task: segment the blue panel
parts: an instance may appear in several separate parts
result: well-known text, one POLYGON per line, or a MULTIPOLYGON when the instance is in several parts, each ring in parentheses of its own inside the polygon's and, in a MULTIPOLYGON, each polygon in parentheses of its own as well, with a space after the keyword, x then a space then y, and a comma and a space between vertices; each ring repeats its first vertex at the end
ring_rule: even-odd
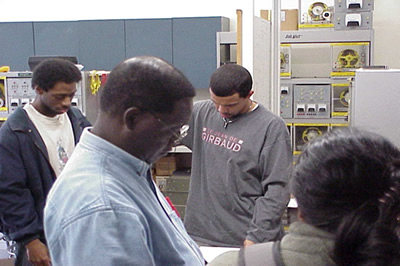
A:
POLYGON ((172 19, 137 19, 133 20, 125 20, 126 44, 126 57, 129 58, 134 56, 149 55, 160 57, 171 63, 172 63, 172 19))
POLYGON ((35 55, 46 55, 73 56, 77 56, 79 63, 79 32, 78 30, 79 22, 33 22, 34 28, 35 55))
POLYGON ((173 18, 173 64, 178 68, 186 75, 196 88, 207 88, 209 84, 209 79, 212 73, 216 68, 217 63, 216 46, 216 32, 222 31, 223 27, 223 17, 204 17, 202 18, 173 18))
POLYGON ((85 70, 110 70, 121 61, 125 59, 125 45, 124 24, 124 20, 105 20, 99 21, 79 21, 80 63, 85 66, 85 70))
POLYGON ((0 66, 5 65, 10 66, 10 71, 24 71, 29 70, 28 62, 28 58, 34 55, 33 32, 32 22, 17 22, 15 23, 0 23, 0 66))

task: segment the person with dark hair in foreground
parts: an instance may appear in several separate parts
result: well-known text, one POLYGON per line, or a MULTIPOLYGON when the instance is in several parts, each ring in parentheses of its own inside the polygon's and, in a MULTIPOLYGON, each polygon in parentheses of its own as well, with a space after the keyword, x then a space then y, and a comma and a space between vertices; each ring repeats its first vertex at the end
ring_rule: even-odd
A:
POLYGON ((190 117, 195 93, 194 87, 181 72, 166 62, 156 57, 145 56, 127 59, 116 66, 110 74, 101 96, 99 114, 93 127, 85 130, 79 143, 61 175, 50 192, 45 210, 45 231, 52 260, 52 265, 103 265, 107 266, 116 265, 204 265, 204 260, 196 243, 188 236, 180 219, 170 206, 153 181, 151 174, 151 164, 169 152, 176 141, 182 138, 180 134, 190 117))
MULTIPOLYGON (((291 190, 297 200, 299 221, 291 224, 288 233, 280 242, 264 248, 256 245, 241 250, 240 261, 239 265, 275 265, 302 266, 337 265, 342 266, 353 265, 380 265, 391 266, 400 265, 400 150, 385 138, 376 134, 352 128, 345 128, 335 130, 313 140, 301 154, 292 174, 291 190), (264 255, 272 250, 273 255, 268 258, 264 255)), ((212 265, 222 265, 216 259, 212 265)), ((224 259, 222 254, 218 260, 224 259)))
POLYGON ((84 128, 91 125, 78 109, 71 106, 71 102, 77 90, 76 85, 81 79, 81 72, 73 63, 60 59, 48 59, 37 65, 33 72, 32 81, 32 87, 37 94, 34 101, 16 109, 8 118, 0 129, 0 215, 3 233, 10 239, 17 242, 17 252, 16 265, 49 265, 50 262, 43 229, 43 210, 48 192, 70 156, 84 128))

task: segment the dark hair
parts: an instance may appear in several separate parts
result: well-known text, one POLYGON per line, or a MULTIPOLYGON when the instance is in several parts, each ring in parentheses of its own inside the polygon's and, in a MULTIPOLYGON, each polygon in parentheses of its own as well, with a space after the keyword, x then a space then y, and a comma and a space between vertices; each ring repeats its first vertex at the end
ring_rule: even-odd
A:
POLYGON ((251 75, 247 69, 239 65, 233 64, 228 64, 220 67, 213 73, 211 77, 209 86, 215 95, 221 97, 230 96, 237 92, 241 98, 247 97, 252 88, 253 81, 251 75))
POLYGON ((291 188, 305 222, 332 233, 336 235, 335 248, 333 258, 338 265, 398 265, 400 261, 399 223, 400 215, 400 162, 400 151, 387 139, 379 135, 353 128, 345 128, 331 131, 311 141, 300 156, 298 162, 295 166, 292 173, 291 188))
POLYGON ((46 91, 50 90, 54 87, 56 83, 61 82, 70 83, 75 82, 79 82, 82 78, 81 73, 77 67, 71 62, 63 59, 49 59, 43 61, 35 67, 33 71, 32 82, 32 87, 34 88, 37 86, 46 91))
POLYGON ((141 56, 125 60, 116 66, 109 75, 100 99, 100 109, 109 114, 115 115, 123 112, 130 107, 135 106, 142 109, 149 109, 155 112, 166 113, 172 111, 175 102, 185 97, 195 97, 195 90, 193 86, 189 81, 180 71, 170 64, 160 58, 149 56, 141 56))

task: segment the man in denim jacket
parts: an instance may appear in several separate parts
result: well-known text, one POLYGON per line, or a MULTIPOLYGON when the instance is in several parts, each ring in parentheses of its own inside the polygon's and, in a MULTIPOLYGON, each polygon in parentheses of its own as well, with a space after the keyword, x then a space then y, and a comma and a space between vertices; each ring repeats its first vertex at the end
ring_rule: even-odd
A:
POLYGON ((126 60, 115 67, 109 76, 100 99, 100 112, 93 128, 85 130, 79 143, 61 175, 50 192, 45 210, 45 230, 53 265, 106 265, 175 265, 204 265, 204 260, 195 242, 188 236, 180 219, 168 204, 153 181, 151 174, 151 164, 170 151, 184 126, 190 118, 195 90, 189 81, 174 67, 161 59, 153 57, 137 57, 126 60))

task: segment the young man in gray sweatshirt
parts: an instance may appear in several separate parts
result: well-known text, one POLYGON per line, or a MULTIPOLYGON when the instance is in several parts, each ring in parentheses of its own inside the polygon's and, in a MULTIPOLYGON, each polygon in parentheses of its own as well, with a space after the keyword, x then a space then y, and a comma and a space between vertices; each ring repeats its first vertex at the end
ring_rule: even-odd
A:
POLYGON ((283 228, 281 222, 281 218, 289 200, 288 181, 288 174, 292 159, 290 139, 285 122, 279 117, 260 104, 250 99, 254 92, 252 88, 252 77, 246 69, 238 65, 223 65, 212 74, 210 82, 210 100, 198 102, 194 105, 189 131, 187 137, 183 139, 183 144, 192 149, 192 167, 190 188, 185 217, 185 227, 192 238, 200 245, 236 247, 280 239, 283 235, 283 228))

